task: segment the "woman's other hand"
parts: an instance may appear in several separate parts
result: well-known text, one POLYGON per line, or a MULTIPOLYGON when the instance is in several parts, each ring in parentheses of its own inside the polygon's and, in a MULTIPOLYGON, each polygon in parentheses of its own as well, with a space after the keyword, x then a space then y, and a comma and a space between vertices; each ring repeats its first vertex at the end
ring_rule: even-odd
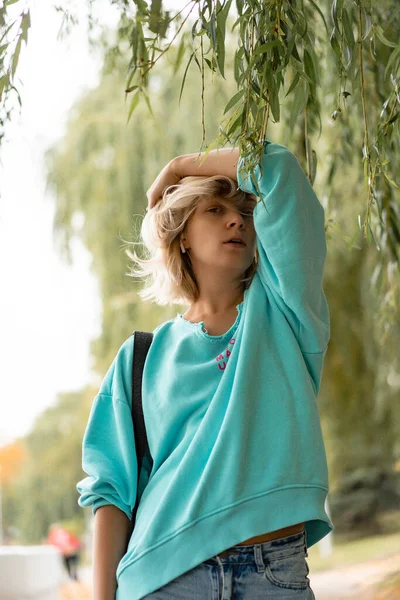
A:
POLYGON ((161 200, 165 189, 170 186, 179 183, 180 179, 182 178, 177 171, 177 162, 173 159, 163 168, 151 186, 146 193, 148 200, 148 210, 154 207, 161 200))

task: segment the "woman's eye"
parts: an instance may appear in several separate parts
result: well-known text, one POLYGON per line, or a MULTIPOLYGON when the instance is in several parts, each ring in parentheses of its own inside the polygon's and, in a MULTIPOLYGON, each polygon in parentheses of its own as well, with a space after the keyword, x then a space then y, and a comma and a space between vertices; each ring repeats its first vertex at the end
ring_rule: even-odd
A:
MULTIPOLYGON (((244 211, 239 214, 241 214, 246 217, 252 218, 253 216, 253 211, 251 210, 249 211, 244 211)), ((207 212, 212 212, 219 211, 223 210, 223 207, 219 207, 221 206, 217 207, 212 207, 207 210, 207 212)))

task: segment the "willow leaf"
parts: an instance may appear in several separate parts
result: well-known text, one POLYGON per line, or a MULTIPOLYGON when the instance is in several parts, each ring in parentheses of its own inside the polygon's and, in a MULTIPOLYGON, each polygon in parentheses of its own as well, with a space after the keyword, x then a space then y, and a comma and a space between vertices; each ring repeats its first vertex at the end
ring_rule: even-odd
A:
POLYGON ((193 52, 190 57, 185 70, 182 82, 181 87, 179 98, 179 105, 180 103, 182 94, 189 66, 193 58, 194 54, 194 52, 193 52))
POLYGON ((236 105, 239 100, 241 99, 244 94, 245 90, 243 89, 238 92, 230 99, 225 108, 223 114, 226 114, 232 107, 236 105))
POLYGON ((299 72, 296 72, 293 79, 288 91, 285 96, 286 98, 296 86, 300 78, 300 76, 299 72))
POLYGON ((375 31, 376 35, 381 42, 385 45, 389 47, 395 48, 396 44, 392 42, 389 41, 384 35, 382 27, 379 25, 375 25, 375 31))
POLYGON ((140 96, 139 92, 136 92, 132 99, 129 109, 128 113, 127 124, 128 124, 130 119, 133 112, 137 106, 139 101, 140 96))
POLYGON ((353 48, 355 44, 354 34, 350 17, 346 9, 344 7, 343 12, 343 24, 345 36, 348 43, 351 48, 353 48))

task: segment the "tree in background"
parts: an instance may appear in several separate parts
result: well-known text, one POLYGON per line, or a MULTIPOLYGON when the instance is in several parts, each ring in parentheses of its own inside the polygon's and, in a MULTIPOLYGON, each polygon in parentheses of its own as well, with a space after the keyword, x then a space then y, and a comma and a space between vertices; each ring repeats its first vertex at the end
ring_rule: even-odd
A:
POLYGON ((27 458, 27 453, 25 447, 21 440, 17 440, 12 443, 4 446, 0 448, 0 477, 2 485, 6 485, 19 474, 27 458))
MULTIPOLYGON (((76 534, 81 534, 84 529, 84 515, 77 503, 78 495, 75 484, 85 476, 81 466, 81 450, 82 440, 92 401, 97 390, 89 387, 81 391, 60 394, 55 405, 47 409, 38 417, 31 431, 23 440, 23 446, 26 454, 22 469, 13 474, 3 492, 4 529, 15 528, 19 531, 18 540, 27 543, 39 543, 46 539, 49 525, 54 522, 68 523, 68 528, 76 534)), ((2 461, 3 450, 0 455, 2 461)))

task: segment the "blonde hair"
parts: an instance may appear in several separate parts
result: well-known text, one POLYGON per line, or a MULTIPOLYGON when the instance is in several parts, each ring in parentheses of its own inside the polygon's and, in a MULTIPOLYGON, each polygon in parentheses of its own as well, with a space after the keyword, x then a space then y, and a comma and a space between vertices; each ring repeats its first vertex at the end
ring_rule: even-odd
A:
MULTIPOLYGON (((145 278, 145 287, 137 293, 142 299, 155 301, 158 305, 177 304, 191 304, 199 297, 199 289, 188 252, 182 254, 180 246, 180 235, 200 201, 216 197, 223 201, 235 202, 240 210, 249 203, 256 204, 256 197, 239 189, 234 181, 227 176, 215 175, 210 177, 198 176, 189 176, 181 179, 179 183, 168 187, 164 190, 162 198, 143 218, 140 235, 142 242, 131 242, 135 245, 142 244, 147 258, 140 259, 135 252, 126 251, 128 255, 139 268, 132 267, 128 276, 145 278)), ((242 281, 245 289, 249 286, 257 269, 257 249, 255 256, 242 281)))

